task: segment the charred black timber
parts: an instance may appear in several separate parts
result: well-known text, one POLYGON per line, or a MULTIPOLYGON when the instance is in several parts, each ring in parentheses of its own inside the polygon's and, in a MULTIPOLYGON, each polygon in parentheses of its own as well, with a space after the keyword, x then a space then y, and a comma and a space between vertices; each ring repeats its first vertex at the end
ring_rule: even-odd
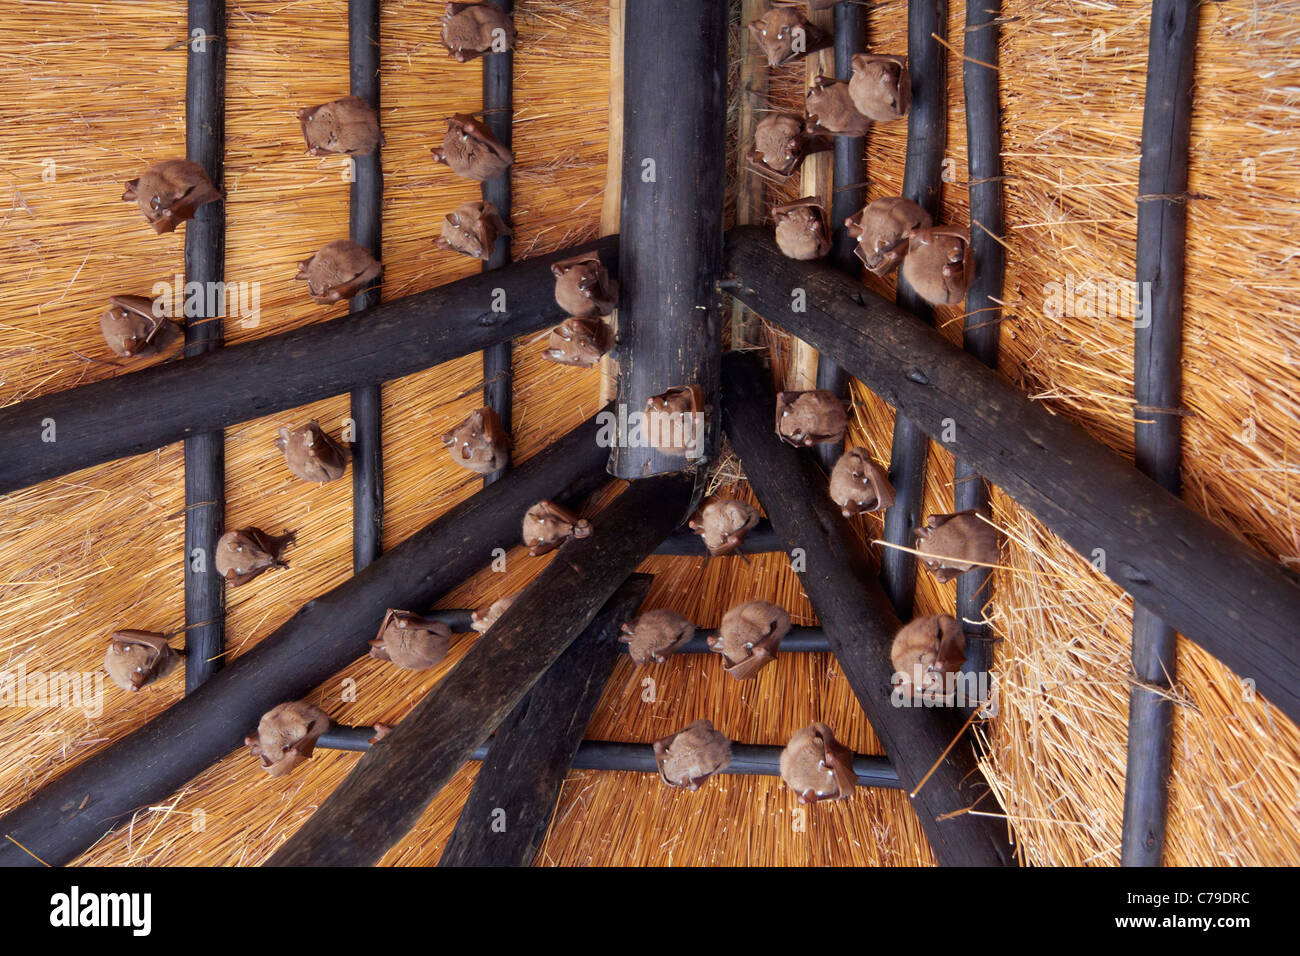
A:
MULTIPOLYGON (((971 248, 976 271, 967 293, 963 335, 963 346, 985 364, 996 369, 1005 268, 1005 250, 1001 243, 1004 227, 1002 176, 1000 153, 1001 116, 999 103, 998 44, 1001 0, 976 0, 967 4, 963 70, 967 134, 971 248)), ((991 569, 977 568, 957 578, 957 615, 968 637, 964 670, 974 674, 986 673, 992 662, 992 635, 986 622, 991 591, 991 569)), ((954 511, 989 508, 989 490, 985 480, 963 460, 954 462, 954 511)))
MULTIPOLYGON (((908 57, 912 88, 912 102, 908 117, 908 135, 902 195, 923 207, 937 223, 940 217, 942 160, 946 146, 947 110, 947 73, 946 52, 942 42, 947 36, 947 0, 908 0, 908 57)), ((913 548, 914 531, 921 521, 929 445, 924 431, 900 411, 895 420, 890 461, 890 478, 895 490, 895 504, 885 512, 883 539, 892 544, 913 548)), ((881 557, 881 578, 898 615, 910 619, 914 603, 917 567, 915 555, 897 548, 885 548, 881 557)), ((933 310, 904 279, 899 270, 896 301, 902 309, 933 325, 933 310)))
MULTIPOLYGON (((382 549, 383 487, 381 384, 375 383, 351 391, 350 400, 354 430, 352 446, 353 508, 353 572, 359 572, 379 556, 382 549)), ((379 0, 348 0, 350 91, 378 111, 380 106, 379 0)), ((353 181, 350 187, 349 238, 367 248, 377 260, 382 260, 382 204, 383 186, 381 146, 368 155, 353 157, 353 181)), ((361 312, 380 303, 381 289, 378 280, 350 300, 350 313, 361 312)))
MULTIPOLYGON (((971 355, 946 341, 939 333, 831 268, 784 258, 770 236, 752 227, 739 227, 729 233, 728 269, 742 280, 732 294, 761 315, 835 358, 852 374, 933 437, 942 437, 946 418, 955 424, 955 436, 945 447, 977 469, 1084 556, 1105 559, 1103 572, 1152 612, 1225 663, 1294 720, 1300 720, 1300 647, 1293 625, 1300 617, 1300 583, 1276 564, 1200 514, 1062 416, 1053 415, 971 355), (805 289, 807 312, 791 312, 791 288, 805 289)), ((780 532, 769 501, 763 505, 780 532)))
MULTIPOLYGON (((850 275, 861 276, 862 266, 855 253, 856 242, 849 236, 844 220, 857 214, 866 203, 865 137, 835 136, 833 142, 832 194, 829 211, 832 239, 830 262, 850 275)), ((851 57, 865 50, 865 8, 858 3, 838 3, 834 8, 834 61, 836 78, 847 81, 852 75, 851 57)), ((849 378, 831 357, 818 355, 816 388, 828 390, 845 399, 849 399, 849 378)), ((816 451, 824 469, 829 473, 844 450, 843 442, 818 444, 816 451)))
POLYGON ((71 768, 0 819, 0 865, 66 864, 138 809, 162 801, 211 764, 233 752, 271 706, 302 697, 366 653, 387 608, 421 611, 491 560, 493 549, 518 543, 521 516, 531 504, 546 497, 573 498, 604 483, 607 449, 598 446, 594 419, 576 429, 500 481, 455 507, 344 583, 308 603, 286 623, 199 688, 132 733, 71 768))
MULTIPOLYGON (((1138 189, 1137 279, 1143 320, 1135 324, 1135 453, 1137 467, 1173 495, 1181 495, 1181 372, 1186 222, 1190 129, 1198 5, 1158 0, 1152 6, 1147 80, 1138 189)), ((1130 692, 1129 727, 1121 858, 1125 866, 1160 866, 1165 843, 1174 705, 1169 693, 1176 671, 1176 631, 1143 603, 1134 604, 1132 664, 1136 681, 1130 692)))
MULTIPOLYGON (((185 683, 187 693, 195 690, 223 664, 225 627, 224 582, 212 563, 217 544, 224 530, 225 488, 224 433, 218 428, 189 433, 184 443, 185 527, 184 577, 186 650, 185 683)), ((186 158, 203 166, 215 187, 223 188, 226 42, 226 9, 224 0, 189 0, 186 90, 186 158)), ((217 289, 224 279, 225 239, 225 203, 218 201, 203 205, 185 227, 184 253, 186 282, 217 289)), ((205 294, 197 315, 185 317, 185 356, 190 359, 221 348, 223 340, 222 317, 205 294)))
MULTIPOLYGON (((647 744, 594 740, 584 740, 579 745, 569 766, 570 770, 586 770, 658 773, 652 746, 647 744)), ((731 763, 722 774, 779 776, 780 746, 743 744, 732 742, 731 763)), ((885 757, 856 754, 853 760, 858 785, 886 789, 899 789, 899 778, 885 757)), ((374 727, 333 727, 317 741, 318 748, 352 751, 370 750, 374 727)), ((485 745, 475 750, 469 760, 483 761, 491 749, 485 745)))
MULTIPOLYGON (((963 716, 953 708, 899 707, 891 701, 893 669, 890 658, 891 641, 901 625, 860 540, 829 496, 826 479, 813 458, 781 442, 773 430, 774 395, 769 374, 752 355, 731 351, 723 360, 724 428, 759 499, 789 548, 803 548, 807 567, 799 575, 838 662, 905 789, 912 793, 911 803, 941 865, 1005 865, 1013 862, 1005 823, 963 812, 988 794, 969 739, 954 742, 963 732, 963 716)), ((997 803, 987 799, 979 808, 996 814, 997 803)))
MULTIPOLYGON (((707 551, 700 536, 687 527, 683 527, 668 537, 654 552, 659 555, 704 556, 707 551)), ((753 554, 782 550, 782 543, 773 530, 770 521, 763 519, 748 533, 738 553, 753 554)))
POLYGON ((268 861, 268 865, 373 865, 409 831, 438 792, 586 627, 636 567, 685 516, 693 487, 691 475, 680 473, 635 481, 592 522, 593 532, 588 538, 568 540, 545 568, 462 659, 378 745, 366 753, 346 779, 268 861))
MULTIPOLYGON (((503 52, 488 52, 482 56, 483 108, 484 123, 507 149, 513 149, 513 51, 507 50, 503 52)), ((484 404, 495 410, 507 433, 512 432, 512 348, 510 340, 491 345, 483 351, 484 404)), ((483 201, 493 203, 504 220, 511 222, 512 184, 510 167, 499 176, 483 182, 481 192, 483 201)), ((489 259, 483 266, 484 271, 501 269, 511 261, 511 237, 502 236, 497 239, 489 259)), ((513 14, 514 0, 491 0, 507 14, 513 14)), ((505 473, 503 469, 483 477, 484 485, 493 483, 505 473)))
POLYGON ((0 462, 0 494, 109 460, 148 451, 181 439, 410 374, 553 325, 564 317, 553 295, 552 262, 586 251, 596 251, 615 274, 617 270, 618 237, 607 238, 371 307, 365 311, 36 398, 0 409, 0 443, 12 452, 0 462), (505 289, 507 311, 493 312, 493 289, 505 289), (57 442, 42 441, 46 418, 55 421, 57 442))
POLYGON ((562 785, 617 659, 621 625, 635 616, 652 582, 648 575, 631 575, 575 641, 541 677, 498 728, 440 860, 439 866, 528 866, 546 834, 562 785))
POLYGON ((621 442, 611 451, 610 473, 628 479, 675 471, 712 458, 718 446, 717 391, 720 357, 718 280, 722 262, 722 213, 726 161, 727 7, 725 0, 701 0, 687 5, 671 0, 639 0, 626 6, 624 71, 625 85, 622 184, 621 296, 618 315, 617 400, 630 414, 644 411, 648 399, 671 388, 697 386, 703 391, 706 435, 702 458, 691 460, 641 444, 621 442))

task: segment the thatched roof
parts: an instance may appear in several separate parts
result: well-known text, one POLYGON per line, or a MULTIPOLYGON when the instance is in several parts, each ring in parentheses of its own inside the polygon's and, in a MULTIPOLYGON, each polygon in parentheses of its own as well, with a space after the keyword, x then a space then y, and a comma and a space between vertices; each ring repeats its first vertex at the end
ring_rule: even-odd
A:
MULTIPOLYGON (((145 292, 181 271, 182 234, 152 236, 120 191, 150 161, 183 153, 185 49, 173 2, 64 3, 58 20, 34 5, 7 11, 0 69, 0 171, 11 199, 0 229, 6 311, 0 330, 0 404, 115 375, 127 366, 104 349, 97 321, 107 295, 145 292)), ((1297 292, 1292 229, 1300 196, 1294 58, 1300 30, 1285 0, 1205 7, 1201 20, 1193 119, 1184 392, 1185 500, 1283 564, 1300 562, 1300 522, 1295 507, 1297 292)), ((1148 4, 1006 1, 1000 49, 1009 259, 999 368, 1032 395, 1123 453, 1132 449, 1132 323, 1128 317, 1045 314, 1052 283, 1129 280, 1134 273, 1137 173, 1145 72, 1148 4)), ((1000 493, 993 517, 1010 541, 994 583, 1000 716, 984 725, 986 772, 1011 823, 1024 861, 1041 864, 1118 864, 1129 682, 1130 599, 1000 493)), ((181 447, 177 445, 37 485, 0 499, 0 671, 97 671, 108 632, 123 626, 165 631, 183 627, 181 447)), ((290 5, 245 1, 230 9, 227 130, 227 280, 261 283, 260 323, 225 322, 226 341, 241 342, 342 313, 310 302, 293 278, 295 262, 346 231, 348 191, 340 160, 305 156, 294 111, 347 92, 346 5, 340 0, 308 0, 290 5)), ((929 864, 930 852, 904 794, 863 790, 850 802, 812 807, 806 829, 792 826, 795 797, 776 778, 722 777, 694 795, 666 789, 651 775, 574 771, 568 780, 539 864, 929 864)), ((1300 854, 1300 730, 1208 654, 1180 644, 1168 861, 1175 864, 1285 864, 1300 854)), ((605 3, 519 1, 515 81, 514 252, 521 259, 598 235, 606 174, 609 46, 605 3)), ((477 262, 433 248, 441 216, 479 191, 429 160, 445 117, 480 105, 480 65, 449 60, 427 2, 388 0, 383 4, 384 296, 390 299, 478 271, 477 262)), ((705 715, 736 741, 782 745, 796 728, 823 719, 857 752, 880 752, 850 689, 830 655, 791 655, 740 685, 709 658, 677 657, 649 672, 619 661, 588 736, 648 742, 705 715)), ((348 412, 346 395, 227 430, 227 525, 297 530, 289 568, 230 593, 227 635, 233 659, 351 571, 350 483, 309 486, 292 478, 270 450, 276 428, 318 418, 332 430, 348 412)), ((265 859, 352 769, 356 754, 323 751, 291 776, 270 780, 240 751, 87 852, 87 864, 255 864, 265 859)), ((435 437, 474 406, 482 366, 475 355, 384 386, 385 544, 396 543, 478 488, 440 454, 435 437)), ((136 696, 105 687, 100 715, 71 708, 4 709, 0 722, 0 812, 166 707, 183 692, 180 676, 136 696)), ((760 597, 785 605, 800 624, 816 620, 782 554, 710 559, 653 557, 651 606, 672 606, 707 627, 738 601, 760 597)), ((525 459, 596 410, 600 375, 541 363, 538 342, 517 342, 515 362, 516 457, 525 459)), ((414 675, 363 659, 310 697, 340 723, 397 721, 463 654, 474 636, 464 635, 438 669, 414 675)), ((475 776, 466 766, 385 862, 434 863, 475 776)), ((952 56, 945 221, 968 221, 960 62, 952 56)), ((874 128, 868 140, 869 199, 900 192, 906 129, 898 123, 874 128)), ((474 607, 519 589, 545 563, 515 550, 504 573, 482 572, 442 603, 474 607)), ((886 462, 893 411, 859 386, 852 438, 886 462)), ((868 46, 889 53, 905 49, 905 2, 888 0, 868 8, 868 46)), ((952 457, 932 444, 925 510, 952 510, 952 457)), ((920 575, 918 611, 951 611, 955 588, 920 575)), ((802 63, 773 73, 773 103, 796 102, 805 76, 802 63)), ((949 39, 960 50, 964 4, 951 3, 949 39)), ((942 310, 939 326, 959 341, 960 309, 942 310)), ((863 536, 879 537, 879 518, 866 518, 863 536)), ((778 367, 788 342, 771 332, 778 367)))

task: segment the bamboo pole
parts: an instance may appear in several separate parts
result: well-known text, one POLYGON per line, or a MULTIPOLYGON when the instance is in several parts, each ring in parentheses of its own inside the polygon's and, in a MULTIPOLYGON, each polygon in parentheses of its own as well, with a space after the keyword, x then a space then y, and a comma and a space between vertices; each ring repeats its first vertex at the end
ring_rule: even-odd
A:
MULTIPOLYGON (((184 441, 185 525, 184 580, 185 602, 185 685, 187 693, 194 691, 223 665, 225 638, 225 606, 224 581, 213 565, 217 544, 225 528, 225 441, 221 428, 189 434, 184 441)), ((204 167, 213 185, 222 189, 224 177, 225 115, 226 15, 225 0, 189 0, 186 93, 186 157, 204 167)), ((207 290, 224 281, 225 249, 225 202, 219 201, 203 205, 186 225, 184 252, 186 284, 197 283, 207 290)), ((185 315, 185 357, 195 357, 220 349, 223 341, 221 310, 209 295, 201 295, 196 315, 185 315)))
MULTIPOLYGON (((1135 327, 1135 454, 1137 467, 1173 495, 1181 495, 1181 361, 1189 150, 1198 6, 1170 0, 1154 0, 1152 11, 1138 191, 1137 280, 1142 309, 1135 327)), ((1173 703, 1170 692, 1176 673, 1176 631, 1142 603, 1134 606, 1132 663, 1135 681, 1130 693, 1127 764, 1121 858, 1124 866, 1157 866, 1161 864, 1166 832, 1173 725, 1173 703)))
POLYGON ((634 617, 653 580, 647 575, 634 574, 619 588, 596 617, 508 715, 494 735, 473 786, 439 860, 439 866, 522 866, 530 864, 547 831, 562 786, 618 656, 620 625, 634 617))
MULTIPOLYGON (((350 401, 353 424, 352 459, 353 495, 353 570, 358 573, 378 557, 382 550, 383 496, 382 385, 377 382, 352 391, 350 401)), ((350 93, 366 101, 377 113, 380 108, 380 0, 348 0, 350 93)), ((367 248, 378 262, 382 260, 383 181, 381 145, 370 154, 351 158, 354 176, 350 189, 349 238, 367 248)), ((349 312, 356 314, 381 302, 381 287, 378 280, 349 301, 349 312)))
MULTIPOLYGON (((947 66, 944 45, 947 29, 948 0, 908 0, 908 57, 912 88, 912 101, 908 117, 908 139, 902 195, 924 208, 938 222, 940 213, 942 160, 947 138, 947 66)), ((904 414, 895 418, 890 461, 890 479, 895 491, 894 505, 885 511, 883 539, 890 544, 912 548, 915 530, 921 521, 928 456, 928 440, 924 432, 904 414)), ((899 617, 910 618, 914 604, 917 565, 915 556, 908 551, 888 547, 882 552, 880 576, 899 617)), ((933 325, 933 310, 904 279, 900 271, 897 282, 896 304, 902 309, 933 325)))
POLYGON ((785 259, 769 236, 748 226, 729 234, 727 269, 739 278, 736 294, 765 316, 834 355, 842 366, 930 435, 942 435, 947 421, 955 424, 955 437, 945 445, 992 481, 1144 605, 1237 672, 1292 719, 1300 719, 1300 648, 1295 639, 1294 622, 1300 619, 1300 585, 1274 563, 1189 507, 1072 423, 1051 413, 925 324, 828 267, 785 259), (807 290, 806 312, 791 312, 789 290, 797 285, 807 290))
MULTIPOLYGON (((813 458, 780 441, 771 425, 775 398, 769 376, 752 355, 731 351, 723 361, 724 425, 754 490, 789 549, 801 548, 806 562, 798 575, 822 624, 837 661, 891 762, 941 865, 1006 865, 1013 862, 1005 824, 965 812, 989 794, 960 714, 955 708, 897 706, 892 698, 891 643, 901 624, 857 535, 829 497, 826 480, 813 458)), ((980 808, 993 811, 997 804, 990 802, 980 808)))
POLYGON ((520 517, 531 504, 546 498, 571 499, 603 484, 607 450, 597 444, 598 426, 593 418, 499 481, 463 502, 378 559, 364 571, 304 605, 291 619, 192 693, 134 731, 59 776, 0 819, 0 866, 63 865, 139 809, 164 800, 202 771, 240 746, 242 739, 255 728, 261 715, 277 704, 301 698, 338 671, 365 655, 387 608, 400 608, 420 612, 491 560, 494 548, 509 547, 519 540, 520 517))
POLYGON ((430 801, 573 641, 638 565, 684 517, 693 485, 690 474, 678 473, 635 481, 593 521, 593 533, 585 539, 571 539, 468 653, 357 766, 301 828, 268 860, 268 866, 373 865, 410 830, 430 801))
MULTIPOLYGON (((964 348, 992 369, 997 365, 1006 252, 1001 242, 1004 226, 1001 154, 1001 116, 999 100, 998 43, 1001 0, 973 0, 966 5, 963 75, 967 136, 971 250, 975 263, 975 273, 967 293, 963 333, 964 348)), ((986 674, 992 662, 992 636, 987 622, 992 583, 991 569, 975 569, 958 577, 956 613, 967 636, 965 672, 986 674)), ((954 462, 954 511, 989 508, 989 489, 985 479, 960 458, 954 462)))
MULTIPOLYGON (((488 52, 483 55, 483 122, 506 149, 513 149, 513 51, 507 50, 503 52, 488 52)), ((507 434, 513 432, 512 348, 510 340, 493 344, 483 351, 484 403, 496 412, 507 434)), ((483 182, 481 192, 483 201, 493 203, 504 220, 510 223, 512 214, 512 191, 511 168, 507 167, 499 176, 483 182)), ((489 259, 483 266, 483 271, 500 270, 511 261, 511 237, 500 236, 494 246, 489 259)), ((514 0, 491 0, 509 16, 514 12, 514 0)), ((483 477, 483 484, 487 485, 499 480, 509 466, 508 461, 506 467, 483 477)))
POLYGON ((193 434, 210 431, 409 374, 555 324, 564 316, 554 298, 550 263, 583 251, 596 251, 613 274, 617 274, 617 237, 608 238, 509 266, 490 275, 476 275, 350 315, 22 402, 0 409, 0 444, 10 452, 0 460, 0 494, 84 467, 157 448, 193 434), (508 311, 492 311, 493 289, 505 289, 508 311), (57 442, 43 441, 46 418, 56 423, 57 442))

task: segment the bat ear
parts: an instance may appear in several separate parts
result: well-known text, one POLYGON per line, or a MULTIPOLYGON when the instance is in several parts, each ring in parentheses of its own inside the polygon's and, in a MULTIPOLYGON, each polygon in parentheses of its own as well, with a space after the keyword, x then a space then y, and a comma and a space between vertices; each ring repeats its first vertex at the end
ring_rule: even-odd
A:
POLYGON ((129 181, 125 183, 125 189, 122 198, 124 200, 135 200, 137 197, 137 192, 139 180, 138 178, 129 181))

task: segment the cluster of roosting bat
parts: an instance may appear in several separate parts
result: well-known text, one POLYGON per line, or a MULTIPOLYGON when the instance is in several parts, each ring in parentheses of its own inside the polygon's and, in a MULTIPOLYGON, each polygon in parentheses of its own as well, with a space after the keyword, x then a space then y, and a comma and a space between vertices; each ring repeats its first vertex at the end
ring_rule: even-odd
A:
MULTIPOLYGON (((964 636, 959 622, 948 614, 915 619, 898 632, 891 649, 897 691, 928 702, 947 697, 946 676, 958 670, 964 658, 964 636)), ((737 680, 751 679, 773 661, 792 624, 788 611, 768 602, 754 599, 730 608, 706 644, 723 659, 724 670, 737 680)), ((976 512, 932 516, 917 533, 921 561, 941 582, 998 559, 999 545, 994 527, 976 512)), ((855 783, 850 756, 825 725, 816 724, 795 734, 780 761, 783 776, 804 802, 849 796, 855 783)), ((282 775, 310 756, 317 739, 329 726, 328 716, 305 700, 281 704, 265 714, 247 743, 270 775, 282 775)), ((389 609, 370 643, 370 655, 404 669, 423 670, 440 664, 448 652, 452 631, 445 622, 405 610, 389 609)), ((728 764, 731 743, 704 719, 654 744, 662 780, 669 785, 693 790, 728 764)), ((163 633, 123 629, 112 634, 104 663, 110 676, 123 689, 135 691, 173 672, 180 658, 163 633)), ((776 406, 776 432, 786 442, 801 447, 842 440, 848 423, 843 403, 828 392, 780 393, 776 406)), ((220 540, 214 563, 230 586, 243 585, 269 569, 287 567, 280 554, 294 538, 291 532, 277 537, 252 527, 226 533, 220 540)), ((862 448, 848 449, 833 469, 829 494, 847 517, 885 508, 894 497, 886 475, 862 448)), ((621 639, 635 665, 660 664, 694 637, 696 625, 672 609, 655 608, 622 625, 621 639)), ((736 498, 709 496, 687 522, 713 557, 735 553, 761 517, 757 508, 736 498)), ((292 472, 307 480, 325 482, 344 473, 348 450, 311 423, 297 430, 282 429, 278 443, 292 472)), ((532 556, 542 556, 571 539, 593 535, 592 523, 553 501, 543 500, 529 507, 522 518, 522 540, 532 556)), ((479 409, 444 438, 457 462, 474 471, 502 462, 509 447, 489 409, 479 409)), ((515 600, 513 594, 472 612, 471 628, 484 635, 515 600)), ((378 724, 376 740, 388 729, 378 724)))
MULTIPOLYGON (((862 137, 873 123, 885 123, 905 117, 910 106, 911 81, 906 56, 859 53, 852 58, 852 77, 845 81, 819 75, 807 91, 804 115, 780 112, 766 116, 755 128, 755 141, 745 158, 746 167, 769 181, 781 183, 797 172, 807 155, 831 149, 833 136, 862 137)), ((843 223, 856 243, 856 253, 870 272, 883 277, 902 264, 902 274, 921 297, 934 306, 960 304, 972 277, 974 265, 966 230, 935 226, 930 215, 916 203, 898 196, 877 199, 843 223)), ((780 3, 748 27, 773 68, 790 64, 830 44, 831 38, 808 21, 793 3, 780 3)), ((825 204, 811 196, 772 208, 776 243, 786 256, 799 260, 820 259, 829 253, 832 243, 825 204)), ((813 3, 813 9, 834 5, 813 3)))

